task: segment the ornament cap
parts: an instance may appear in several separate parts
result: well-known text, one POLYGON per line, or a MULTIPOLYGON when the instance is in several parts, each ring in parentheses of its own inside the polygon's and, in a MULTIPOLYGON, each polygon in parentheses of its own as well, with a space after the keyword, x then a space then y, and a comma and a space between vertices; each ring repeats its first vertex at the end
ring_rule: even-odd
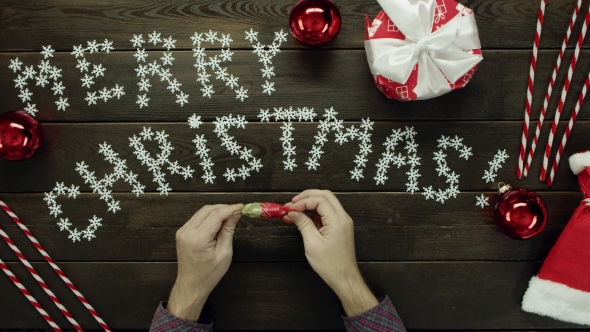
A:
POLYGON ((504 194, 505 192, 510 190, 512 189, 511 185, 500 182, 498 185, 499 190, 497 191, 501 194, 504 194))

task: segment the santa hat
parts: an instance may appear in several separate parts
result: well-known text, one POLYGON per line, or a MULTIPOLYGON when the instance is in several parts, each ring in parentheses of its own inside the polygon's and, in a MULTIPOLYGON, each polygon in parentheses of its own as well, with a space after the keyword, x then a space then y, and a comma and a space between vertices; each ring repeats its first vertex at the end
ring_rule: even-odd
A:
POLYGON ((590 151, 573 155, 569 160, 572 171, 577 175, 584 198, 545 260, 538 275, 533 277, 530 281, 522 302, 522 309, 525 311, 551 317, 559 320, 586 325, 590 325, 590 151))

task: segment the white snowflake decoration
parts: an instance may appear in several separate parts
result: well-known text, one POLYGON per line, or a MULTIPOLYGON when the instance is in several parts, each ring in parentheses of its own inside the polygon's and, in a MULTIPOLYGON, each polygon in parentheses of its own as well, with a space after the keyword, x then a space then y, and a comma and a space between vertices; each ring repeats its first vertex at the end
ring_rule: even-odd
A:
POLYGON ((227 67, 222 67, 221 63, 231 62, 234 54, 230 48, 232 40, 229 34, 222 34, 219 38, 217 32, 210 30, 206 33, 199 33, 195 32, 191 39, 193 43, 193 55, 196 59, 194 66, 197 70, 198 77, 197 80, 202 86, 201 91, 203 97, 210 98, 215 93, 213 85, 210 78, 212 75, 206 71, 209 67, 215 75, 215 79, 221 81, 236 93, 236 98, 243 102, 248 96, 248 89, 238 85, 239 77, 229 74, 227 67), (213 44, 218 41, 221 45, 221 54, 211 57, 207 57, 203 43, 208 43, 213 44))
MULTIPOLYGON (((171 162, 169 157, 173 148, 168 139, 168 135, 164 130, 152 132, 151 128, 144 128, 142 132, 129 138, 131 147, 134 148, 134 153, 144 166, 145 164, 153 176, 153 181, 157 184, 160 195, 167 195, 171 190, 170 186, 165 180, 166 173, 162 167, 167 167, 171 175, 177 174, 182 175, 185 180, 192 177, 194 171, 190 166, 182 167, 177 161, 171 162), (154 141, 158 143, 161 152, 154 157, 146 150, 143 143, 147 141, 154 141)), ((120 158, 118 153, 114 151, 108 143, 99 144, 99 153, 103 155, 106 161, 114 166, 112 173, 104 175, 103 179, 98 179, 94 171, 88 171, 88 165, 83 161, 77 163, 76 170, 90 187, 94 193, 100 195, 100 200, 104 200, 107 206, 107 211, 114 213, 121 210, 120 201, 115 199, 112 195, 112 187, 117 181, 122 180, 132 188, 131 192, 138 196, 144 193, 145 186, 138 181, 138 174, 128 169, 127 160, 120 158)), ((63 213, 61 205, 56 203, 56 198, 60 196, 67 196, 75 199, 80 193, 78 186, 66 187, 63 182, 56 184, 53 190, 45 194, 45 200, 48 206, 50 214, 56 218, 63 213)), ((95 216, 90 219, 90 224, 81 232, 77 228, 71 229, 72 223, 66 218, 60 218, 58 225, 61 231, 68 230, 70 239, 74 242, 79 241, 83 238, 90 240, 96 237, 94 233, 101 224, 101 219, 95 216)))
MULTIPOLYGON (((233 168, 227 168, 224 176, 228 182, 235 182, 236 178, 240 178, 243 180, 251 176, 251 172, 254 171, 258 172, 262 166, 260 159, 253 157, 252 150, 240 145, 236 142, 234 137, 228 134, 228 130, 232 127, 244 129, 247 122, 244 116, 232 116, 230 113, 229 116, 218 117, 214 122, 215 127, 214 131, 221 140, 221 146, 223 146, 229 151, 231 155, 239 155, 239 159, 244 160, 248 166, 244 164, 236 170, 233 168)), ((195 139, 200 141, 197 143, 197 149, 199 149, 198 145, 204 145, 203 139, 198 137, 195 139)), ((207 181, 210 177, 206 178, 202 177, 207 181)))
POLYGON ((54 94, 58 98, 55 102, 58 110, 64 111, 70 106, 67 98, 62 97, 65 89, 63 82, 59 80, 62 76, 62 69, 52 66, 49 59, 54 57, 53 53, 55 52, 50 45, 46 46, 42 46, 42 51, 40 52, 43 56, 44 60, 37 66, 38 71, 32 66, 22 68, 23 63, 18 57, 10 60, 9 68, 15 73, 19 73, 14 80, 15 84, 15 88, 20 89, 19 97, 26 106, 22 109, 34 117, 38 111, 36 104, 31 103, 33 94, 27 86, 29 80, 35 80, 35 85, 44 88, 49 85, 54 94), (50 80, 53 81, 53 86, 50 85, 50 80))
POLYGON ((293 138, 292 133, 295 129, 292 124, 293 120, 314 122, 313 121, 316 115, 312 107, 311 109, 306 107, 294 109, 292 107, 286 108, 278 107, 280 108, 274 108, 272 115, 268 109, 267 110, 261 109, 258 116, 261 120, 261 122, 269 122, 271 117, 274 117, 274 121, 283 121, 283 125, 281 126, 282 132, 281 140, 283 149, 283 155, 287 157, 283 162, 285 170, 293 171, 297 164, 295 159, 296 151, 296 146, 292 144, 293 138))
POLYGON ((480 194, 482 195, 476 197, 476 203, 475 205, 480 207, 483 209, 485 206, 489 206, 489 198, 487 197, 483 194, 480 194))
MULTIPOLYGON (((270 80, 275 75, 273 66, 272 65, 272 60, 280 51, 280 46, 287 41, 287 34, 281 30, 275 33, 275 37, 272 44, 266 45, 261 44, 258 40, 258 32, 252 29, 245 31, 245 39, 251 43, 253 48, 253 53, 257 55, 260 63, 264 66, 261 70, 262 72, 262 77, 270 80)), ((267 80, 262 85, 263 93, 270 95, 275 91, 274 83, 267 80)))
MULTIPOLYGON (((152 62, 147 62, 148 55, 143 47, 144 42, 142 34, 134 36, 131 42, 136 49, 134 56, 138 63, 138 67, 135 69, 137 76, 141 80, 138 82, 139 92, 137 96, 136 104, 141 108, 149 106, 150 99, 147 95, 150 91, 151 86, 150 77, 156 76, 160 76, 160 81, 164 81, 168 84, 167 89, 176 96, 176 101, 181 107, 188 103, 189 94, 181 91, 182 84, 175 78, 173 78, 169 68, 165 68, 165 66, 172 66, 175 59, 172 55, 172 52, 168 52, 164 51, 162 57, 159 58, 161 63, 156 60, 152 62)), ((154 45, 162 42, 162 48, 166 48, 167 51, 175 47, 176 40, 171 37, 165 38, 161 38, 161 33, 154 32, 148 35, 148 42, 154 45)))
POLYGON ((446 159, 447 155, 444 153, 449 147, 459 152, 461 158, 468 160, 471 155, 471 148, 463 144, 463 138, 456 136, 453 138, 442 135, 438 142, 438 151, 434 152, 433 160, 437 161, 437 166, 436 170, 439 176, 444 176, 449 187, 444 190, 440 189, 435 192, 432 187, 433 186, 423 188, 423 195, 426 200, 433 199, 443 205, 447 199, 456 198, 460 192, 458 188, 460 176, 449 168, 446 159))
MULTIPOLYGON (((97 43, 96 41, 88 41, 85 49, 82 45, 74 46, 72 54, 77 60, 77 64, 76 68, 80 70, 81 73, 85 73, 84 77, 81 78, 82 86, 90 90, 95 83, 95 79, 96 79, 105 75, 106 68, 101 63, 97 64, 92 64, 85 59, 85 52, 89 52, 91 54, 98 52, 110 53, 110 51, 114 50, 113 43, 105 39, 105 41, 101 43, 97 43)), ((124 87, 116 84, 116 86, 109 89, 105 87, 95 91, 87 91, 87 95, 85 99, 88 103, 88 105, 96 105, 98 100, 106 102, 111 99, 116 97, 118 99, 125 94, 124 87)), ((136 36, 131 40, 136 44, 142 42, 141 36, 136 36)))
POLYGON ((497 175, 497 171, 501 168, 509 156, 508 155, 505 150, 499 150, 494 156, 492 160, 488 162, 490 167, 488 170, 484 170, 484 174, 482 178, 488 183, 493 183, 497 175))
MULTIPOLYGON (((392 129, 392 133, 383 144, 386 148, 377 164, 377 173, 374 179, 377 185, 381 184, 383 185, 388 178, 386 175, 389 167, 394 166, 401 167, 409 164, 410 168, 406 173, 408 180, 406 184, 406 191, 412 193, 419 191, 418 182, 418 178, 421 176, 417 167, 421 165, 420 160, 421 158, 417 156, 417 150, 418 144, 415 143, 415 138, 416 132, 413 127, 405 127, 404 131, 400 128, 396 129, 392 129), (406 153, 395 153, 395 148, 404 141, 406 153)), ((431 186, 426 197, 434 198, 435 194, 431 186)))

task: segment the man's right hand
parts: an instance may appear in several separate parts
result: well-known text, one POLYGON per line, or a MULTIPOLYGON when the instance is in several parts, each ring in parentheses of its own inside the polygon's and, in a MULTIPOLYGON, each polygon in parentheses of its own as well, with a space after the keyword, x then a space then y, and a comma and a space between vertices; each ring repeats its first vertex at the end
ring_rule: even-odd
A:
POLYGON ((284 218, 285 222, 295 224, 302 234, 304 243, 306 257, 312 267, 319 275, 335 292, 340 299, 348 316, 355 316, 365 312, 378 305, 378 301, 366 285, 358 269, 355 252, 354 241, 354 228, 352 219, 346 212, 338 200, 329 190, 306 190, 293 198, 291 203, 286 204, 292 211, 284 218), (302 211, 313 210, 319 215, 309 216, 302 211))

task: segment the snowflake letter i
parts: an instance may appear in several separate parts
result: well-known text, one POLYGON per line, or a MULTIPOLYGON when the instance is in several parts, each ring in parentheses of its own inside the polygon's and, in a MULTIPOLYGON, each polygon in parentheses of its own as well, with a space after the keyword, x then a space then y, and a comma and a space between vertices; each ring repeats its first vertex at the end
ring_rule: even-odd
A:
POLYGON ((26 106, 22 109, 33 116, 38 112, 36 105, 32 103, 32 93, 27 86, 27 80, 35 80, 37 86, 44 87, 49 84, 49 79, 53 80, 53 85, 51 88, 55 95, 60 95, 59 99, 55 101, 58 110, 64 111, 70 106, 67 98, 62 97, 65 89, 63 82, 59 80, 62 77, 61 72, 63 71, 55 66, 50 65, 50 58, 54 57, 53 53, 55 52, 50 45, 42 47, 41 53, 44 59, 38 66, 39 71, 38 74, 33 65, 20 70, 23 63, 18 57, 10 60, 9 68, 15 73, 21 72, 14 81, 16 89, 20 89, 19 97, 26 106))
MULTIPOLYGON (((89 89, 95 84, 94 80, 101 76, 104 76, 106 69, 102 64, 95 64, 91 66, 91 63, 86 60, 84 56, 85 52, 89 52, 91 54, 101 52, 108 53, 114 49, 112 45, 114 43, 106 40, 102 43, 97 43, 96 40, 87 42, 87 47, 85 48, 81 45, 77 46, 73 46, 73 50, 72 54, 78 59, 76 68, 80 70, 85 76, 81 78, 82 86, 89 89)), ((88 91, 85 99, 88 103, 88 105, 96 105, 98 100, 102 100, 105 102, 112 98, 120 99, 121 96, 125 95, 124 87, 117 84, 109 90, 105 87, 94 92, 88 91)))
POLYGON ((189 95, 180 90, 182 84, 178 82, 176 78, 172 79, 172 75, 169 68, 164 68, 172 65, 175 59, 169 49, 175 48, 176 41, 171 36, 167 38, 161 38, 161 33, 154 32, 148 35, 149 38, 148 43, 156 45, 162 41, 162 47, 167 49, 160 58, 161 64, 156 60, 150 63, 145 60, 149 56, 142 47, 145 42, 142 35, 134 35, 130 41, 137 50, 134 56, 139 64, 135 70, 140 80, 138 83, 139 88, 139 92, 136 103, 140 108, 147 107, 150 99, 147 95, 152 85, 151 85, 149 76, 159 75, 161 81, 166 81, 168 85, 167 89, 176 96, 176 101, 181 107, 188 103, 188 99, 189 95), (141 94, 142 90, 146 93, 141 94), (141 64, 142 62, 146 65, 141 64))

